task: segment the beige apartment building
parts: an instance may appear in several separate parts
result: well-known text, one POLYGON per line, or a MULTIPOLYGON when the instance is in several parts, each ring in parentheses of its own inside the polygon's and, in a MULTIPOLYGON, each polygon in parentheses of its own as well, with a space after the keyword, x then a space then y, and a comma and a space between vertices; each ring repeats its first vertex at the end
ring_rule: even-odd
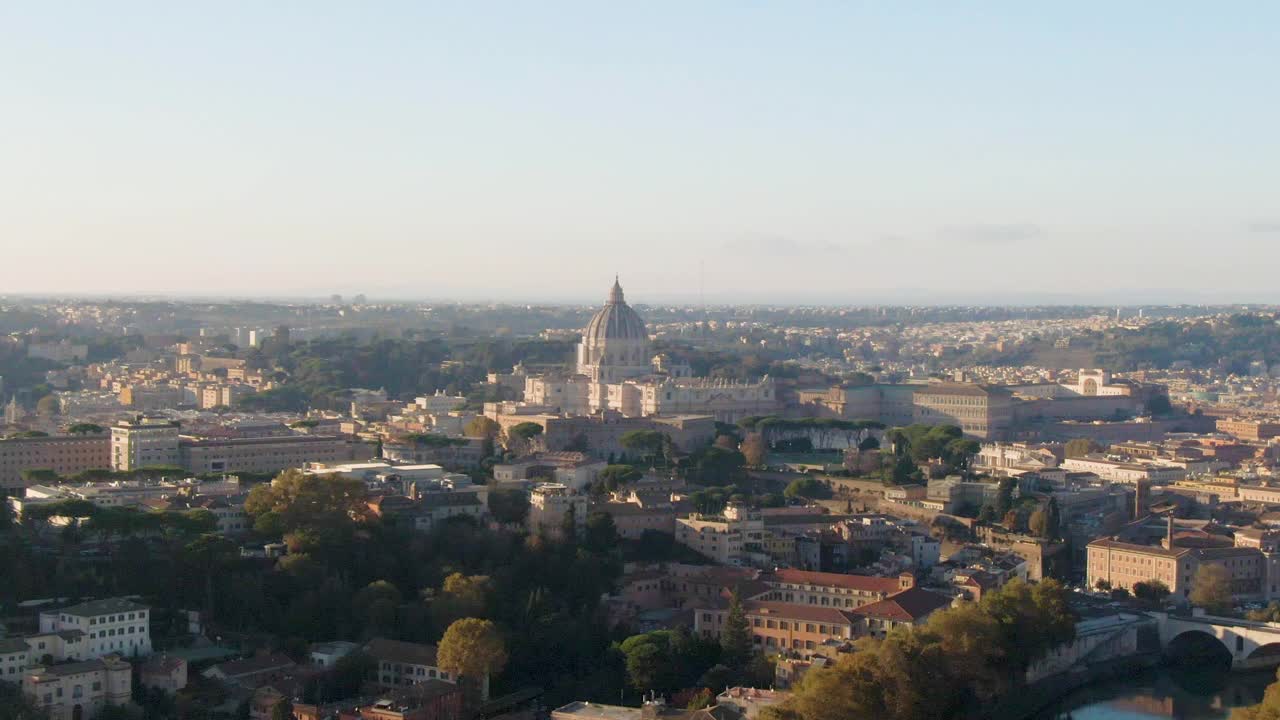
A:
POLYGON ((163 418, 139 416, 131 420, 121 421, 111 428, 111 449, 110 466, 112 470, 125 471, 147 467, 179 465, 180 458, 178 450, 179 423, 163 418))
POLYGON ((1218 565, 1226 570, 1230 578, 1233 596, 1237 602, 1266 601, 1280 596, 1280 557, 1276 553, 1275 541, 1250 546, 1246 543, 1231 547, 1212 547, 1200 548, 1153 546, 1125 542, 1114 539, 1100 539, 1089 543, 1087 551, 1087 580, 1090 587, 1097 587, 1098 581, 1106 581, 1113 588, 1132 591, 1135 583, 1158 580, 1169 588, 1174 599, 1185 603, 1191 592, 1196 574, 1202 565, 1218 565))
POLYGON ((132 667, 128 662, 113 655, 100 659, 31 669, 22 675, 22 692, 51 720, 94 720, 105 705, 123 705, 131 701, 132 667))
POLYGON ((1216 423, 1216 429, 1220 432, 1245 440, 1254 441, 1261 441, 1280 436, 1280 422, 1248 419, 1218 419, 1216 423))
POLYGON ((111 466, 111 436, 105 432, 99 434, 0 439, 0 491, 12 494, 25 488, 28 484, 22 478, 22 470, 47 469, 66 476, 92 469, 103 469, 111 466))
POLYGON ((561 483, 543 483, 533 487, 530 492, 530 506, 526 521, 529 531, 536 534, 543 533, 552 537, 561 537, 567 516, 572 512, 576 534, 580 535, 584 532, 588 509, 588 499, 586 495, 576 493, 561 483))
POLYGON ((757 598, 761 600, 847 609, 856 608, 883 600, 890 595, 913 586, 914 580, 908 576, 898 578, 865 576, 784 568, 760 576, 759 580, 772 588, 769 592, 757 598))
POLYGON ((1013 415, 1013 397, 1010 391, 1001 387, 963 383, 936 383, 917 388, 914 393, 913 422, 933 425, 948 424, 959 426, 967 436, 988 439, 999 439, 1009 431, 1013 415))
POLYGON ((309 435, 292 436, 214 439, 181 438, 178 444, 179 464, 188 472, 195 474, 234 472, 273 472, 289 468, 301 467, 309 462, 327 463, 361 461, 371 458, 375 449, 373 445, 341 436, 309 435))
POLYGON ((718 516, 693 514, 688 517, 675 519, 676 542, 689 548, 708 558, 724 565, 763 567, 768 564, 770 559, 765 546, 765 530, 764 521, 760 513, 736 504, 731 504, 718 516))

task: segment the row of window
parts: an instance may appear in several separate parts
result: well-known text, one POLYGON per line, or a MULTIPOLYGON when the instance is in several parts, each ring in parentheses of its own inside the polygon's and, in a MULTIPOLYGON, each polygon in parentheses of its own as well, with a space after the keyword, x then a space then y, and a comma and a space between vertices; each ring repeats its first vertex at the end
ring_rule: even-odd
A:
POLYGON ((801 631, 803 626, 803 632, 823 634, 839 634, 839 628, 835 626, 829 626, 825 624, 803 623, 796 621, 776 620, 770 619, 763 621, 756 616, 752 621, 752 627, 774 629, 801 631))
POLYGON ((145 630, 140 626, 129 626, 126 634, 126 628, 111 629, 89 634, 89 639, 95 639, 103 637, 112 637, 119 635, 141 633, 145 630))

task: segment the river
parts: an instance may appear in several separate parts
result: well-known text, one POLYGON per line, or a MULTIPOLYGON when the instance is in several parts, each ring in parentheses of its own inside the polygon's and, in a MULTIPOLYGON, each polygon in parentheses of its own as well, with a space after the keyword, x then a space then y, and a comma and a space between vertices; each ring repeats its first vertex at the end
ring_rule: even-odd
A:
POLYGON ((1144 672, 1127 679, 1098 683, 1073 692, 1034 717, 1040 720, 1141 720, 1151 718, 1176 718, 1182 720, 1219 720, 1228 717, 1232 708, 1255 704, 1260 701, 1267 685, 1275 680, 1276 675, 1270 671, 1248 673, 1198 672, 1186 669, 1161 667, 1144 672))

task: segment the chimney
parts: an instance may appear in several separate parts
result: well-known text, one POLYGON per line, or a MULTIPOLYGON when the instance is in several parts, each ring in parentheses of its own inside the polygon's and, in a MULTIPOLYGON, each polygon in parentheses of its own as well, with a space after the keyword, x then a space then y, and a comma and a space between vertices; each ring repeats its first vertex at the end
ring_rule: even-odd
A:
POLYGON ((1167 529, 1164 544, 1165 549, 1173 549, 1174 529, 1174 518, 1172 510, 1166 515, 1167 521, 1167 529))

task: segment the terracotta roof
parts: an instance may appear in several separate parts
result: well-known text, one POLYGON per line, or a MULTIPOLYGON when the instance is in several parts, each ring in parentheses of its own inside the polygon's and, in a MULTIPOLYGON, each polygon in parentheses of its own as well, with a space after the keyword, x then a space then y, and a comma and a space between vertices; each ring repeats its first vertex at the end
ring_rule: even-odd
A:
POLYGON ((836 573, 807 571, 794 569, 779 569, 762 577, 763 581, 770 583, 782 583, 805 584, 887 594, 899 590, 899 579, 893 578, 877 577, 836 573))
POLYGON ((952 602, 951 597, 917 587, 913 587, 890 596, 883 600, 853 609, 852 613, 864 616, 901 622, 914 622, 923 618, 936 610, 950 606, 952 602))
POLYGON ((432 645, 421 644, 398 641, 384 638, 374 638, 365 645, 364 652, 380 661, 386 661, 435 667, 436 663, 436 647, 432 645))
POLYGON ((808 605, 802 605, 794 603, 758 601, 748 601, 743 603, 743 608, 746 615, 784 619, 791 619, 812 622, 839 624, 852 624, 856 621, 848 612, 837 608, 808 605))
POLYGON ((1143 545, 1132 543, 1128 543, 1112 539, 1100 539, 1089 542, 1088 547, 1104 548, 1168 557, 1179 557, 1189 552, 1188 548, 1175 548, 1170 550, 1158 545, 1143 545))

